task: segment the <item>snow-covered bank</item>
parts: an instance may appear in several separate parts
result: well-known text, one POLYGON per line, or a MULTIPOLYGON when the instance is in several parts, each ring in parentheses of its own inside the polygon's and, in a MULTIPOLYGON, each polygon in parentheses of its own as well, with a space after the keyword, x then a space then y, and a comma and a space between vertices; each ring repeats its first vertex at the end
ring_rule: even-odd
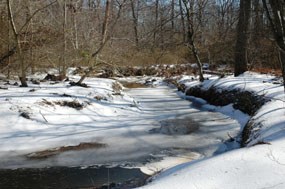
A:
MULTIPOLYGON (((273 188, 285 188, 285 114, 285 97, 283 87, 275 77, 268 75, 264 75, 248 72, 239 77, 228 77, 220 79, 216 77, 211 77, 200 86, 206 90, 213 86, 221 90, 236 89, 255 92, 255 93, 271 100, 261 107, 251 119, 250 128, 250 133, 247 147, 229 152, 206 159, 183 164, 167 170, 158 175, 153 181, 146 186, 141 188, 148 189, 156 189, 161 188, 168 189, 194 189, 199 188, 203 189, 226 188, 241 188, 250 189, 273 188)), ((221 111, 227 114, 231 112, 225 111, 226 107, 218 107, 212 106, 202 101, 201 106, 216 111, 221 111)), ((197 82, 192 82, 188 80, 181 80, 189 87, 200 84, 197 82)))
MULTIPOLYGON (((158 79, 156 87, 137 88, 124 91, 118 91, 114 89, 114 80, 109 79, 87 78, 85 81, 89 88, 70 86, 68 82, 52 82, 48 81, 37 84, 29 83, 29 88, 22 88, 2 82, 1 86, 8 90, 0 90, 0 158, 0 168, 38 167, 57 166, 66 166, 111 165, 126 165, 140 167, 147 173, 152 173, 176 164, 203 157, 208 157, 232 149, 235 143, 225 142, 229 139, 228 132, 232 137, 239 133, 241 126, 238 122, 225 115, 215 112, 202 111, 193 107, 191 102, 181 99, 177 94, 175 89, 164 86, 158 79), (195 129, 189 129, 185 132, 174 132, 175 124, 174 120, 178 120, 182 124, 187 120, 194 123, 195 129), (34 152, 40 152, 44 155, 37 159, 34 152), (83 147, 84 149, 73 150, 77 147, 83 147), (163 160, 158 164, 154 164, 157 160, 163 160)), ((70 80, 78 80, 78 76, 70 75, 70 80)), ((32 78, 43 78, 43 75, 32 76, 32 78)), ((191 123, 186 127, 192 127, 191 123)))

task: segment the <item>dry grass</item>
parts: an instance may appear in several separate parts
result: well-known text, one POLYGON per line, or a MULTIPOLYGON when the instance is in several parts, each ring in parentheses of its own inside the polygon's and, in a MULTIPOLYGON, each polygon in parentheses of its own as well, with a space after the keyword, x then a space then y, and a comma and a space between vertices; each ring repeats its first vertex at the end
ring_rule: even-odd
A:
POLYGON ((252 71, 263 74, 271 74, 277 76, 282 76, 282 73, 280 69, 275 69, 263 67, 256 67, 250 70, 252 71))
POLYGON ((76 100, 70 101, 66 101, 66 100, 64 101, 55 101, 54 103, 61 106, 65 106, 79 110, 83 109, 84 108, 84 104, 81 103, 76 100))

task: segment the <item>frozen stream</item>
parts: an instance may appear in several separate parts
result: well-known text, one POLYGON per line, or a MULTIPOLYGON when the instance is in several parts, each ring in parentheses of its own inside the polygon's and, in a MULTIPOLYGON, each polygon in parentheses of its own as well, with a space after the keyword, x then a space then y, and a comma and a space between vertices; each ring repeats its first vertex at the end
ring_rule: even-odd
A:
MULTIPOLYGON (((80 167, 94 165, 133 167, 140 168, 145 174, 152 174, 163 169, 171 167, 178 164, 224 152, 233 148, 233 143, 224 142, 229 139, 229 135, 236 136, 240 130, 240 124, 236 121, 220 113, 204 111, 198 109, 189 101, 185 100, 178 96, 176 89, 170 88, 164 85, 156 87, 127 89, 125 92, 130 96, 134 98, 135 102, 129 106, 114 104, 112 116, 103 116, 98 120, 94 113, 87 114, 87 113, 75 115, 78 120, 85 120, 88 116, 88 122, 83 122, 79 124, 75 123, 68 124, 61 120, 63 123, 42 129, 36 132, 30 132, 26 131, 14 137, 1 138, 6 143, 13 142, 27 146, 23 150, 7 151, 1 152, 0 166, 2 169, 27 168, 36 168, 66 166, 80 167), (31 153, 41 146, 51 146, 60 143, 63 145, 71 142, 75 143, 86 142, 94 142, 107 145, 101 148, 94 148, 76 151, 66 151, 47 158, 33 159, 27 158, 27 154, 31 153)), ((45 113, 45 119, 50 120, 49 116, 45 113)), ((87 107, 85 111, 93 112, 87 107)))
MULTIPOLYGON (((113 116, 103 116, 100 120, 96 121, 96 114, 88 117, 94 121, 91 123, 84 123, 65 126, 58 126, 58 129, 51 127, 32 133, 27 131, 18 137, 5 139, 6 144, 15 143, 24 144, 29 147, 28 150, 21 150, 1 152, 0 167, 5 168, 63 166, 113 165, 120 165, 141 166, 147 162, 153 162, 153 160, 169 156, 173 159, 167 161, 169 165, 176 164, 198 158, 202 156, 211 156, 215 153, 220 153, 228 150, 228 145, 224 144, 224 141, 229 139, 228 132, 231 136, 235 136, 240 130, 240 126, 238 122, 220 113, 203 111, 195 108, 190 101, 185 100, 179 97, 176 90, 165 86, 160 86, 152 88, 141 88, 129 89, 125 92, 136 100, 136 107, 128 108, 114 106, 114 111, 113 116), (78 151, 69 151, 44 159, 27 159, 24 155, 36 148, 39 145, 51 145, 54 141, 57 145, 61 140, 63 145, 68 141, 77 143, 82 142, 96 142, 106 144, 104 148, 82 150, 78 151), (183 158, 178 160, 173 160, 175 156, 183 158)), ((85 118, 85 115, 75 115, 78 120, 81 116, 85 118)), ((47 115, 45 119, 50 119, 47 115)))

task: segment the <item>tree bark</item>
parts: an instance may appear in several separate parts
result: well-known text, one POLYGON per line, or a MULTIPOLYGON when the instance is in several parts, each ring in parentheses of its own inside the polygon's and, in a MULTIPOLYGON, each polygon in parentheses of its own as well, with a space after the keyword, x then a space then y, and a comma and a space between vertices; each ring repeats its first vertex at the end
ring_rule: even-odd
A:
POLYGON ((194 13, 194 1, 192 0, 190 2, 186 0, 183 0, 184 6, 186 11, 187 23, 187 44, 193 54, 195 59, 196 59, 198 68, 199 78, 200 82, 204 81, 204 78, 202 69, 202 65, 197 48, 195 44, 194 37, 194 21, 193 17, 194 13))
POLYGON ((172 0, 171 3, 171 28, 173 32, 175 28, 175 23, 174 19, 175 13, 175 0, 172 0))
POLYGON ((248 70, 247 65, 248 61, 247 58, 248 34, 250 17, 251 7, 251 0, 241 0, 240 2, 240 6, 239 19, 237 27, 237 38, 235 50, 235 60, 234 71, 234 75, 237 76, 247 71, 248 70))
POLYGON ((183 11, 182 0, 179 0, 179 6, 181 19, 182 31, 183 38, 183 42, 187 41, 186 40, 186 37, 185 33, 186 35, 185 22, 184 15, 183 11))
POLYGON ((107 38, 107 33, 108 29, 107 28, 109 23, 110 15, 110 0, 106 0, 105 14, 102 30, 102 39, 101 44, 104 44, 107 38))
POLYGON ((63 36, 63 47, 62 51, 63 51, 62 59, 62 63, 61 63, 62 65, 60 69, 60 75, 63 79, 64 78, 66 77, 67 61, 66 59, 67 57, 66 53, 67 49, 67 28, 66 30, 67 26, 67 4, 66 0, 64 0, 63 5, 63 24, 62 28, 63 36))
POLYGON ((158 25, 159 8, 159 0, 156 0, 155 3, 155 21, 154 26, 155 30, 154 28, 153 39, 153 46, 156 46, 157 30, 158 29, 156 29, 158 25))
POLYGON ((11 6, 11 1, 9 0, 5 1, 7 2, 8 13, 10 21, 10 24, 12 28, 13 34, 15 39, 17 52, 20 63, 20 67, 21 73, 19 77, 21 83, 21 87, 28 87, 28 85, 26 81, 26 71, 24 59, 22 52, 20 37, 18 33, 17 29, 15 25, 14 19, 11 6))
POLYGON ((73 39, 74 47, 77 51, 79 48, 78 34, 78 30, 77 17, 78 5, 79 1, 77 0, 75 0, 74 5, 73 4, 74 8, 72 15, 73 29, 73 39))
POLYGON ((131 2, 132 15, 133 19, 133 25, 135 40, 136 47, 140 46, 139 45, 138 30, 138 20, 135 9, 134 0, 130 0, 131 2))
POLYGON ((268 19, 271 26, 272 31, 274 35, 275 40, 279 48, 279 52, 280 58, 279 58, 281 65, 282 74, 283 78, 283 83, 284 89, 285 91, 285 1, 283 0, 269 0, 268 2, 269 4, 267 4, 266 0, 262 0, 268 19), (269 5, 270 5, 271 12, 270 10, 269 10, 269 5))

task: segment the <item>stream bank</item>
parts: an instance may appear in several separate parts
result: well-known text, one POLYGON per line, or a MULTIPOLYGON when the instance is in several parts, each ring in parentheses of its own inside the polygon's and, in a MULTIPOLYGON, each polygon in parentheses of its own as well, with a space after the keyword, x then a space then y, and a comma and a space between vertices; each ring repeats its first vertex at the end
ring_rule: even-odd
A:
POLYGON ((182 163, 216 155, 239 147, 235 141, 231 141, 229 136, 236 136, 239 132, 241 126, 239 122, 222 113, 205 111, 195 107, 193 103, 180 97, 175 89, 169 87, 159 80, 149 80, 154 84, 147 87, 135 86, 133 88, 118 92, 113 92, 113 80, 90 78, 87 82, 90 87, 83 90, 79 86, 71 87, 66 83, 58 83, 52 86, 45 84, 38 86, 32 86, 37 89, 32 92, 28 89, 22 92, 26 98, 17 98, 20 90, 24 89, 13 88, 8 91, 11 97, 5 103, 5 108, 15 110, 15 114, 11 114, 11 120, 19 120, 16 124, 6 123, 0 139, 2 144, 1 151, 0 168, 9 169, 14 175, 18 174, 12 169, 26 168, 43 169, 47 167, 78 167, 94 165, 110 165, 114 167, 121 166, 125 167, 138 168, 144 173, 151 175, 182 163), (49 102, 76 100, 85 105, 82 110, 59 104, 40 104, 44 99, 49 102), (18 115, 18 108, 24 109, 30 113, 31 120, 18 115), (40 152, 45 154, 43 158, 27 158, 27 154, 36 154, 40 152), (19 102, 23 104, 19 107, 13 105, 19 102), (46 152, 53 153, 46 156, 46 152), (74 150, 81 146, 80 150, 74 150))
MULTIPOLYGON (((205 100, 210 104, 216 106, 226 106, 232 104, 233 108, 241 111, 247 114, 252 117, 263 105, 270 100, 263 95, 258 95, 253 92, 240 90, 236 89, 232 90, 228 90, 217 88, 213 86, 206 89, 202 87, 202 84, 197 86, 191 87, 185 90, 185 96, 191 96, 205 100)), ((242 147, 246 146, 247 142, 248 142, 253 123, 250 118, 246 124, 241 132, 241 139, 240 143, 242 147)))

